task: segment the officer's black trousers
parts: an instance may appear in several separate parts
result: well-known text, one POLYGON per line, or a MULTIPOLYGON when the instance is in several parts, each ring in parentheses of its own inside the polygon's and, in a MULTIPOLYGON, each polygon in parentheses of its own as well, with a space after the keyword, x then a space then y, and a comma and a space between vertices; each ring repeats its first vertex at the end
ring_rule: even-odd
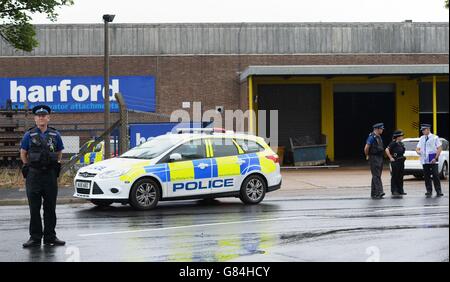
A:
POLYGON ((405 161, 403 160, 397 160, 393 162, 391 162, 391 190, 392 194, 396 193, 403 194, 404 192, 403 186, 404 182, 403 180, 404 176, 403 174, 404 172, 404 165, 405 161))
POLYGON ((372 197, 381 195, 383 192, 383 186, 381 178, 383 167, 383 156, 381 155, 370 155, 369 160, 370 167, 372 176, 371 189, 371 195, 372 197))
POLYGON ((30 223, 29 230, 31 239, 40 240, 44 237, 44 240, 52 240, 56 238, 55 225, 56 227, 56 203, 58 190, 57 185, 57 177, 54 169, 42 170, 31 168, 26 179, 26 189, 30 211, 30 223), (44 229, 42 228, 41 209, 43 203, 44 217, 44 229))
POLYGON ((438 164, 424 164, 423 167, 424 176, 426 189, 428 193, 432 193, 432 181, 433 183, 437 194, 441 193, 441 185, 440 181, 438 168, 438 164), (432 176, 432 180, 431 179, 432 176))

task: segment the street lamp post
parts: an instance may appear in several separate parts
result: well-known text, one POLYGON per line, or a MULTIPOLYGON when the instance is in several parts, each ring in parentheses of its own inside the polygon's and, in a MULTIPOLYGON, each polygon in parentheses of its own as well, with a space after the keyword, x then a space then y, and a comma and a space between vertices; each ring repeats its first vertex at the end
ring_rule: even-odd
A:
MULTIPOLYGON (((115 15, 106 14, 103 15, 104 25, 104 131, 108 130, 110 126, 110 106, 109 85, 109 26, 108 24, 114 20, 115 15)), ((110 136, 109 134, 105 137, 104 144, 104 154, 105 154, 104 158, 106 159, 110 158, 111 154, 110 149, 110 136)))

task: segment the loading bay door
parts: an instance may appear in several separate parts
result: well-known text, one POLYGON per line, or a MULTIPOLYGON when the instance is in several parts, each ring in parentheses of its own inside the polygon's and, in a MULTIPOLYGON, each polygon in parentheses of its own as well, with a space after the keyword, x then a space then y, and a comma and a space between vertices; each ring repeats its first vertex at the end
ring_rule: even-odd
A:
POLYGON ((363 148, 368 135, 372 130, 372 125, 379 122, 384 122, 385 126, 385 130, 382 137, 386 146, 390 142, 392 134, 395 129, 395 86, 392 84, 361 84, 343 85, 335 85, 334 92, 334 125, 335 147, 335 156, 336 160, 364 160, 363 148))
MULTIPOLYGON (((321 134, 321 88, 320 84, 266 84, 258 85, 258 109, 267 111, 272 110, 278 110, 279 146, 284 146, 288 151, 290 147, 289 137, 301 137, 308 136, 313 140, 320 140, 321 134)), ((293 161, 288 158, 285 161, 289 162, 293 161)), ((267 124, 267 132, 270 132, 267 124)))

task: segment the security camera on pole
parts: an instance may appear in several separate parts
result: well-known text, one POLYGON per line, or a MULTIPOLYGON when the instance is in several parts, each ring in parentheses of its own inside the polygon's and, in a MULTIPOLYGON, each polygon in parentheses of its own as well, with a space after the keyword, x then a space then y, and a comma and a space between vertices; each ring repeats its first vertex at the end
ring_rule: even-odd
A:
MULTIPOLYGON (((104 24, 104 82, 104 130, 106 131, 110 126, 110 107, 109 84, 109 33, 108 24, 114 20, 115 15, 107 14, 103 15, 104 24)), ((109 134, 105 137, 104 144, 104 150, 105 154, 104 158, 107 159, 111 156, 110 147, 110 136, 109 134)))

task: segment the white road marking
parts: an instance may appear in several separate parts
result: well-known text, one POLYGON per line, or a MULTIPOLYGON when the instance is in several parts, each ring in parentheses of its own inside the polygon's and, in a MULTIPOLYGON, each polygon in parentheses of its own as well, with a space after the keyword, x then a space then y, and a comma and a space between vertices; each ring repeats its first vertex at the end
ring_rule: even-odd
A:
MULTIPOLYGON (((128 230, 108 232, 95 233, 85 234, 79 234, 80 237, 101 236, 108 235, 123 234, 138 233, 156 231, 172 230, 176 229, 193 228, 213 226, 230 225, 238 224, 255 223, 261 222, 282 221, 296 220, 301 219, 306 217, 304 216, 299 216, 295 217, 286 217, 267 219, 259 219, 242 221, 238 221, 222 222, 202 224, 177 226, 160 228, 143 229, 135 230, 128 230)), ((420 206, 416 207, 402 208, 387 209, 372 211, 375 212, 383 212, 398 211, 409 210, 432 209, 436 209, 449 208, 449 206, 420 206)))
POLYGON ((403 208, 385 209, 373 211, 376 212, 383 212, 398 211, 409 210, 426 209, 434 209, 449 208, 449 206, 424 206, 420 207, 415 207, 403 208))

